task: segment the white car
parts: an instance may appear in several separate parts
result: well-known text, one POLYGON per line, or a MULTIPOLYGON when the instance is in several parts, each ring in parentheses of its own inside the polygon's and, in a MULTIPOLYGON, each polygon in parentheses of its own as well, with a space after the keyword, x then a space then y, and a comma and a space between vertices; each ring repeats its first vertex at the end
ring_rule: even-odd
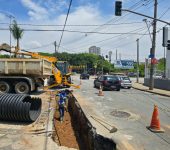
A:
POLYGON ((160 74, 155 74, 154 73, 153 78, 158 79, 162 79, 162 75, 160 74))
POLYGON ((122 89, 123 88, 128 88, 129 90, 132 86, 132 83, 129 77, 127 76, 120 76, 121 84, 122 89))

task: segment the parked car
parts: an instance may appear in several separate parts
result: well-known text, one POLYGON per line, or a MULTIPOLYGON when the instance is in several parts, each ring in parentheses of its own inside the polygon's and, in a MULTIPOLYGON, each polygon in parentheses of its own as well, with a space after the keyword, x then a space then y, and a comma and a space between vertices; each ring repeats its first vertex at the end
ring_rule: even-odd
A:
POLYGON ((94 87, 96 88, 100 88, 100 85, 103 89, 104 90, 115 90, 120 91, 121 85, 120 78, 118 76, 114 75, 102 75, 100 76, 94 80, 94 87))
POLYGON ((129 90, 132 86, 132 83, 129 77, 127 76, 120 76, 121 84, 122 89, 123 88, 128 88, 129 90))
POLYGON ((91 76, 87 73, 83 73, 80 75, 80 79, 89 79, 90 77, 91 76))
POLYGON ((153 76, 153 78, 158 79, 162 79, 163 77, 163 75, 161 74, 156 74, 156 72, 153 76))
POLYGON ((128 75, 130 77, 136 77, 137 75, 137 73, 133 72, 129 72, 128 75))

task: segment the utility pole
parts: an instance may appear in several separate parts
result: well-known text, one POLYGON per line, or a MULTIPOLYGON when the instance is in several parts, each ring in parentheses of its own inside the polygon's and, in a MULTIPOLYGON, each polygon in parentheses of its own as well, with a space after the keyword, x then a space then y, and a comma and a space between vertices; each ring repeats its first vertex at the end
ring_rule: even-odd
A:
POLYGON ((119 53, 119 60, 121 60, 121 53, 119 53))
POLYGON ((116 50, 116 61, 117 59, 117 48, 116 50))
POLYGON ((10 23, 9 27, 10 33, 10 59, 11 57, 11 19, 13 18, 9 17, 10 19, 10 23))
MULTIPOLYGON (((0 10, 0 14, 1 12, 3 14, 10 19, 9 29, 10 33, 10 38, 9 36, 10 40, 9 38, 10 42, 9 40, 10 46, 10 52, 11 50, 11 46, 12 48, 11 43, 11 23, 12 19, 15 19, 15 17, 9 13, 5 12, 0 10)), ((10 53, 10 58, 11 56, 11 51, 10 53)))
POLYGON ((109 62, 111 63, 112 51, 109 51, 109 62))
POLYGON ((152 63, 152 61, 155 57, 155 53, 156 43, 156 31, 157 19, 156 21, 157 17, 157 3, 158 5, 157 0, 155 0, 154 7, 154 13, 153 28, 153 34, 152 43, 152 47, 150 52, 151 60, 150 76, 150 85, 149 90, 153 90, 154 86, 154 77, 153 79, 154 69, 155 65, 153 61, 152 63))
POLYGON ((102 76, 103 74, 103 65, 104 57, 102 53, 101 57, 101 61, 102 69, 101 67, 102 71, 102 76))
POLYGON ((135 40, 137 41, 137 75, 136 82, 139 83, 139 39, 135 40))
POLYGON ((166 76, 166 50, 164 46, 164 74, 163 78, 167 77, 166 76))
POLYGON ((56 41, 54 41, 55 51, 55 55, 57 53, 56 46, 57 46, 56 41))

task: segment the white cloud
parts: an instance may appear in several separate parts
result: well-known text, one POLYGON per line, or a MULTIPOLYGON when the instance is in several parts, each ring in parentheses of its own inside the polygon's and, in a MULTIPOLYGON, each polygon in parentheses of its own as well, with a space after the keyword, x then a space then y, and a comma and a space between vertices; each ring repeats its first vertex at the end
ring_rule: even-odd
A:
POLYGON ((21 0, 22 4, 27 8, 29 9, 28 14, 31 18, 32 20, 36 19, 34 20, 40 20, 48 18, 48 11, 43 7, 42 7, 35 3, 31 0, 21 0))
POLYGON ((65 0, 56 0, 58 1, 50 0, 46 0, 44 3, 44 0, 42 1, 46 7, 47 9, 48 7, 48 10, 52 12, 56 12, 64 10, 66 8, 68 8, 68 2, 65 0))
POLYGON ((5 15, 0 12, 0 21, 1 21, 5 19, 5 15))
POLYGON ((43 46, 42 45, 41 43, 35 40, 36 41, 29 41, 29 42, 24 44, 25 49, 29 48, 28 49, 39 47, 43 46))

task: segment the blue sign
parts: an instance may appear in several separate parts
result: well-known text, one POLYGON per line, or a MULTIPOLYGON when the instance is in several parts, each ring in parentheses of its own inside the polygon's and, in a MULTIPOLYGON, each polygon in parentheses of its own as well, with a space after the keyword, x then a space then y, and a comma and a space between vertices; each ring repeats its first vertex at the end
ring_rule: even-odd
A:
POLYGON ((149 58, 154 58, 154 56, 155 55, 151 54, 150 53, 149 58))

